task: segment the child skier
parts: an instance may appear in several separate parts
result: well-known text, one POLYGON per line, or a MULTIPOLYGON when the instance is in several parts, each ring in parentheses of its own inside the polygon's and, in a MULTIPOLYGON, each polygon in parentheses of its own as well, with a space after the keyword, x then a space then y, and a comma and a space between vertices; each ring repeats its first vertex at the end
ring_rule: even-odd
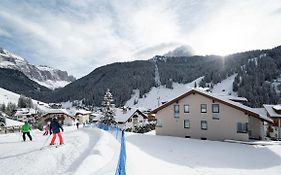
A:
POLYGON ((26 133, 29 138, 31 142, 32 140, 32 138, 30 134, 31 128, 31 127, 27 121, 25 121, 25 123, 21 128, 21 130, 23 134, 23 141, 26 141, 26 135, 25 137, 26 133))
POLYGON ((48 124, 44 126, 44 131, 45 131, 43 135, 48 135, 49 131, 49 124, 48 124))
POLYGON ((60 145, 64 144, 61 132, 60 131, 61 128, 62 132, 64 131, 61 125, 56 118, 53 118, 53 119, 50 125, 50 134, 54 133, 53 134, 53 135, 50 145, 54 145, 55 139, 56 141, 56 136, 58 135, 60 143, 60 145))

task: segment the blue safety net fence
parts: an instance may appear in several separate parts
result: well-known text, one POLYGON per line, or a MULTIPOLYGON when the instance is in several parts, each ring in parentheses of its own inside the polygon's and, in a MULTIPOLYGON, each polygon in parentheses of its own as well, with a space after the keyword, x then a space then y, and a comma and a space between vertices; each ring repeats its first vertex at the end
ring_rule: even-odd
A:
POLYGON ((108 125, 99 123, 97 124, 92 124, 84 126, 86 127, 96 127, 104 130, 110 133, 115 136, 115 137, 120 143, 121 144, 120 149, 119 159, 118 164, 117 166, 115 175, 126 175, 126 152, 125 135, 124 130, 122 130, 116 126, 112 125, 108 125))

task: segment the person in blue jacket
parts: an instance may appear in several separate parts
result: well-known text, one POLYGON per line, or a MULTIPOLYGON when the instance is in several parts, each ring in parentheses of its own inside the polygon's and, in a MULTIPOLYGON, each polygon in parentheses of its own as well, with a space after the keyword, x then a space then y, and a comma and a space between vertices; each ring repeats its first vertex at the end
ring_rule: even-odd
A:
POLYGON ((65 143, 64 142, 62 137, 61 130, 62 132, 64 131, 60 123, 59 123, 57 118, 53 118, 51 123, 50 126, 50 134, 54 134, 53 135, 50 145, 54 145, 56 138, 57 134, 58 135, 60 143, 60 145, 65 143))

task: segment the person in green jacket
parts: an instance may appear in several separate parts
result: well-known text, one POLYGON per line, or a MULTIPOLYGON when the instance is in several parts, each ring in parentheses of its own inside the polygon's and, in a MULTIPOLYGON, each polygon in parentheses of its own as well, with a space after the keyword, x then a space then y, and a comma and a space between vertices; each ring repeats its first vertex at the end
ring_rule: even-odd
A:
POLYGON ((31 142, 32 140, 32 138, 30 134, 31 127, 29 123, 26 121, 25 120, 25 124, 21 127, 21 130, 23 134, 23 141, 26 141, 26 135, 25 137, 26 133, 29 138, 31 142))

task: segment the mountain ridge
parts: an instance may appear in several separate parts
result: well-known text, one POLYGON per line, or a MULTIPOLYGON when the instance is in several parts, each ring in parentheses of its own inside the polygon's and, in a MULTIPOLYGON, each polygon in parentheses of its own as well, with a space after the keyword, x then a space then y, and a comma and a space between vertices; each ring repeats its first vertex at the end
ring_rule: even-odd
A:
POLYGON ((48 66, 38 66, 31 64, 28 62, 23 58, 4 49, 0 47, 0 67, 3 68, 8 68, 21 71, 22 72, 30 79, 37 82, 38 83, 49 88, 49 89, 53 89, 65 86, 67 84, 76 80, 72 75, 68 75, 67 71, 63 71, 56 69, 54 69, 48 66), (45 69, 41 68, 45 67, 45 69))

